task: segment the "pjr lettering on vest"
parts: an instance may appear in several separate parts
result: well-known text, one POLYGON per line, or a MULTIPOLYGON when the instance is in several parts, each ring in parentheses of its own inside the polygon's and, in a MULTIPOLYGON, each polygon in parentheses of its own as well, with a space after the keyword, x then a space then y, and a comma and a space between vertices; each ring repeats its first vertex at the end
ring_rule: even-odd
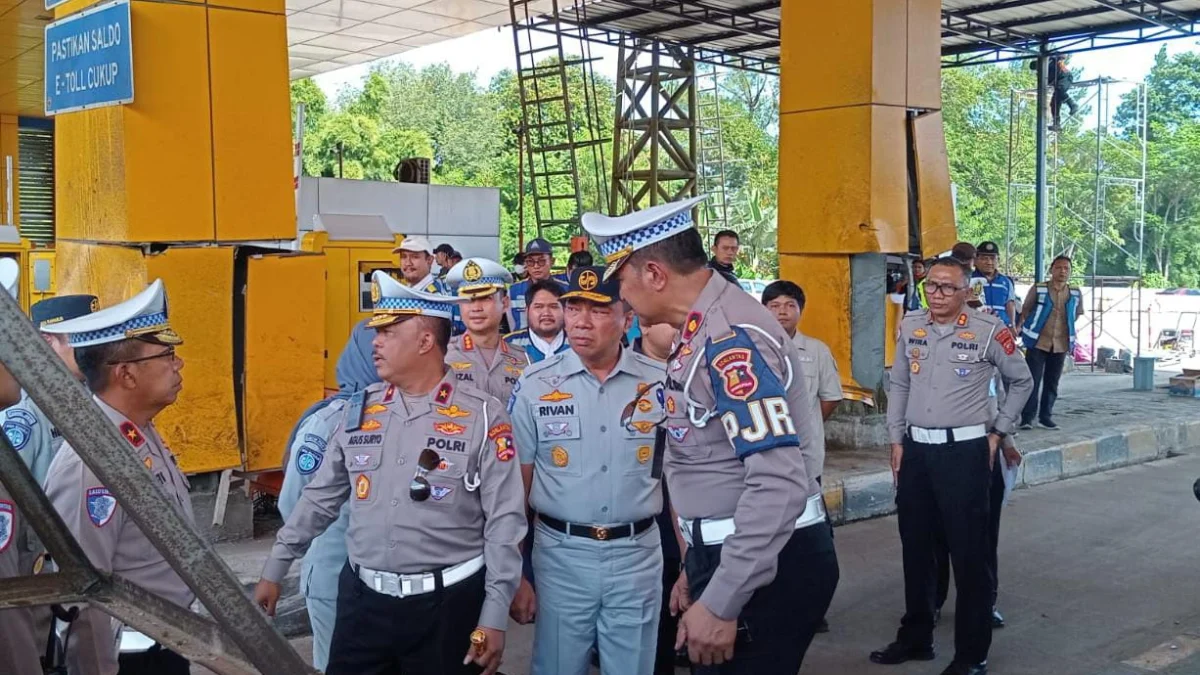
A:
POLYGON ((721 418, 728 437, 731 441, 740 435, 745 442, 754 443, 765 439, 768 435, 779 436, 796 434, 787 401, 781 397, 772 397, 757 401, 751 401, 746 405, 751 419, 751 426, 742 428, 734 412, 726 412, 721 418))
POLYGON ((573 404, 570 405, 543 405, 538 407, 538 416, 543 417, 576 416, 575 408, 573 404))

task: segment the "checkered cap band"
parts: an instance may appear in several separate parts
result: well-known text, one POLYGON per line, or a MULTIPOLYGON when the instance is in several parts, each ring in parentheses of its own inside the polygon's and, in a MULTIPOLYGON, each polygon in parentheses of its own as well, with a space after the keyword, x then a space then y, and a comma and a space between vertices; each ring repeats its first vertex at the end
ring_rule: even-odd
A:
POLYGON ((605 258, 606 262, 610 263, 625 256, 632 252, 692 227, 693 221, 690 208, 670 218, 625 234, 617 235, 598 245, 600 252, 605 258))
POLYGON ((145 334, 169 328, 168 319, 166 312, 139 316, 118 325, 94 331, 69 334, 69 344, 76 344, 100 341, 108 342, 115 341, 109 338, 125 339, 132 330, 140 334, 145 334))
POLYGON ((411 313, 448 318, 452 315, 452 306, 447 303, 436 302, 412 298, 405 298, 383 297, 375 306, 375 312, 380 313, 411 313))

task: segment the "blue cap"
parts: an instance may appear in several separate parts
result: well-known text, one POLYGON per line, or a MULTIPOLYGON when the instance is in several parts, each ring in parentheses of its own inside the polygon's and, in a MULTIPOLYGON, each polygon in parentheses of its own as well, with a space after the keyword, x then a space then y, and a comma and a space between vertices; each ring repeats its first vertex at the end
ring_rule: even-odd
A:
POLYGON ((39 301, 30 307, 30 317, 37 328, 73 319, 90 314, 100 308, 97 296, 80 294, 78 295, 62 295, 39 301))
POLYGON ((528 254, 548 254, 552 255, 553 251, 551 244, 546 240, 542 238, 535 238, 527 243, 524 253, 528 254))
POLYGON ((559 298, 564 301, 575 298, 588 300, 600 304, 612 304, 620 300, 619 281, 613 277, 604 280, 605 268, 600 266, 583 266, 573 270, 567 291, 559 298))

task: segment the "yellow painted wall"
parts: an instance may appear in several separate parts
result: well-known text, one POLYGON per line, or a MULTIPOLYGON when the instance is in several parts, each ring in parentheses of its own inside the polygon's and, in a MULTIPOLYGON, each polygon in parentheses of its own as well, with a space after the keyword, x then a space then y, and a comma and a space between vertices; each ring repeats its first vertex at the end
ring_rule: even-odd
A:
POLYGON ((950 182, 948 157, 941 111, 922 115, 913 120, 913 142, 916 159, 921 234, 922 256, 928 258, 950 249, 957 240, 957 231, 950 182))
POLYGON ((176 403, 159 415, 156 425, 177 455, 184 472, 195 473, 238 467, 242 465, 233 386, 233 341, 234 249, 230 247, 176 247, 146 259, 148 281, 161 277, 167 289, 171 324, 184 340, 178 351, 184 362, 182 391, 176 403))
POLYGON ((908 0, 907 26, 908 30, 907 49, 907 105, 911 108, 941 110, 941 0, 908 0))
POLYGON ((850 258, 844 255, 798 255, 780 253, 780 277, 799 284, 805 291, 806 305, 800 324, 801 332, 821 340, 828 345, 841 372, 845 374, 850 373, 851 357, 850 258))
POLYGON ((56 246, 56 285, 59 294, 94 294, 99 298, 101 306, 105 307, 125 300, 144 289, 146 284, 146 266, 144 257, 140 248, 116 245, 91 244, 60 240, 56 246))
POLYGON ((845 108, 789 113, 781 116, 779 183, 779 251, 790 253, 904 252, 908 248, 906 153, 904 127, 904 109, 887 106, 860 106, 845 108))
POLYGON ((287 438, 302 412, 323 396, 325 342, 324 337, 325 265, 324 256, 308 254, 252 255, 247 261, 245 341, 245 384, 243 400, 247 470, 258 471, 280 468, 287 438))

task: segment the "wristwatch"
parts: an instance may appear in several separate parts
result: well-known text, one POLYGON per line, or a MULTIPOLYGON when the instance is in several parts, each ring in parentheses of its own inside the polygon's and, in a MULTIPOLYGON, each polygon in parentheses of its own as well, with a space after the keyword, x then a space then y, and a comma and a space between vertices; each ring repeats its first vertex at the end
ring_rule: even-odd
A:
POLYGON ((1008 436, 1008 434, 1000 431, 994 428, 991 428, 988 433, 995 435, 1002 440, 1008 436))

